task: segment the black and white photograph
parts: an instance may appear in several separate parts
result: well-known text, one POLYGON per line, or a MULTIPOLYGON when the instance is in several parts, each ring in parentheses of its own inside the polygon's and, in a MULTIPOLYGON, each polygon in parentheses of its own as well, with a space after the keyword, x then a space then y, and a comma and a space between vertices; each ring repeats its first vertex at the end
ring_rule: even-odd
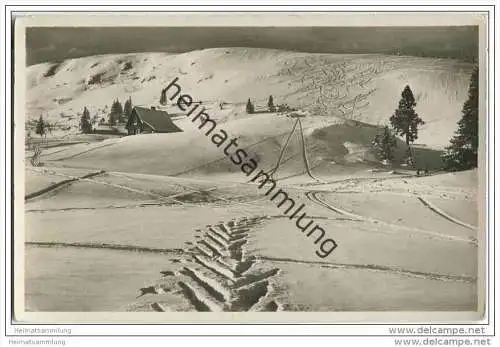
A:
MULTIPOLYGON (((183 25, 171 25, 166 15, 162 25, 144 15, 134 19, 118 16, 108 23, 91 14, 66 15, 62 22, 44 20, 36 15, 16 23, 16 78, 15 120, 21 139, 16 139, 19 211, 14 239, 21 256, 15 258, 17 314, 82 313, 117 313, 134 320, 134 314, 150 313, 153 321, 199 316, 209 321, 227 313, 241 313, 227 318, 236 323, 247 314, 260 312, 263 322, 287 313, 368 313, 468 313, 477 320, 485 314, 484 227, 486 94, 484 41, 485 19, 473 13, 465 24, 429 21, 424 25, 404 25, 402 20, 349 25, 347 20, 300 21, 300 16, 259 26, 257 15, 235 25, 213 21, 207 13, 186 18, 183 25)), ((401 13, 411 24, 412 13, 401 13)))

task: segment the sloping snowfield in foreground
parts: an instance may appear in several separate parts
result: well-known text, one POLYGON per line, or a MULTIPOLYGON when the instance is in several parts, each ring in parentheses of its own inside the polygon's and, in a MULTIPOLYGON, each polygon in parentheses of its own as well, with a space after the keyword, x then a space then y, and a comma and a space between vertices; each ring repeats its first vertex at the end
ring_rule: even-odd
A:
MULTIPOLYGON (((286 188, 289 195, 306 206, 307 215, 325 230, 339 246, 324 258, 318 256, 318 245, 298 228, 256 185, 162 177, 109 172, 72 182, 27 201, 26 229, 26 306, 32 310, 60 311, 265 310, 349 311, 384 310, 428 310, 432 311, 475 310, 477 303, 477 214, 474 208, 476 197, 473 172, 422 177, 401 177, 384 173, 358 173, 358 179, 331 181, 326 190, 317 185, 312 190, 307 184, 286 188)), ((41 172, 28 176, 31 180, 46 180, 54 173, 67 174, 68 169, 41 172)))

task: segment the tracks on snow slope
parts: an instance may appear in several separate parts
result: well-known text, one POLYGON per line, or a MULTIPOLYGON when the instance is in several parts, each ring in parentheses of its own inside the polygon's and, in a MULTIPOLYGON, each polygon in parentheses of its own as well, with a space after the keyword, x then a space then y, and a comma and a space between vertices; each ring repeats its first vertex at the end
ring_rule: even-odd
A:
POLYGON ((281 263, 294 263, 308 265, 318 265, 325 268, 346 269, 357 269, 396 274, 409 277, 421 278, 434 280, 462 282, 475 283, 476 278, 469 276, 462 276, 429 272, 416 271, 399 268, 400 267, 369 264, 360 264, 338 263, 334 263, 319 261, 309 261, 286 258, 269 257, 265 256, 259 256, 258 258, 267 261, 281 263))
MULTIPOLYGON (((415 179, 415 175, 400 175, 402 176, 386 177, 372 177, 350 178, 328 182, 327 184, 340 184, 340 187, 329 192, 334 193, 344 193, 353 194, 360 193, 362 192, 343 190, 345 185, 354 185, 366 181, 373 181, 375 182, 388 180, 401 178, 410 179, 415 179)), ((433 212, 451 222, 469 229, 472 230, 477 230, 477 227, 464 222, 450 215, 436 206, 426 199, 416 194, 403 193, 397 194, 412 197, 416 197, 422 204, 433 212)), ((336 212, 346 215, 349 214, 354 217, 361 217, 327 204, 311 195, 314 195, 319 192, 308 191, 305 196, 312 201, 312 199, 317 199, 314 202, 319 204, 327 208, 332 209, 336 212)), ((450 191, 443 191, 443 194, 453 194, 456 192, 450 191)), ((303 186, 318 185, 318 183, 310 184, 306 184, 303 186)), ((434 188, 433 191, 437 191, 434 188)))
MULTIPOLYGON (((294 263, 320 266, 326 268, 336 268, 355 269, 391 273, 402 276, 415 277, 431 280, 469 282, 476 281, 471 277, 413 271, 394 267, 369 264, 347 264, 307 261, 285 258, 263 257, 245 257, 244 245, 246 245, 249 231, 270 217, 260 217, 244 218, 226 223, 222 222, 198 231, 204 234, 192 249, 161 249, 109 244, 46 242, 26 242, 27 246, 93 248, 123 251, 144 252, 175 255, 183 258, 185 266, 175 271, 162 271, 165 276, 175 278, 175 282, 169 288, 163 284, 141 288, 142 295, 153 294, 159 299, 147 305, 147 310, 158 311, 172 310, 170 302, 158 294, 168 293, 182 298, 191 310, 206 311, 275 311, 281 307, 272 297, 273 283, 280 272, 280 268, 272 268, 272 263, 294 263)), ((338 215, 345 211, 331 206, 318 198, 318 203, 335 208, 338 215)), ((366 221, 353 214, 355 218, 350 220, 366 221)), ((309 197, 314 196, 311 191, 309 197)))
POLYGON ((323 268, 364 270, 430 280, 475 283, 476 278, 472 277, 410 270, 397 267, 371 264, 356 264, 298 260, 298 259, 261 256, 246 256, 245 251, 248 235, 252 228, 271 218, 266 216, 262 217, 242 218, 237 221, 233 220, 212 225, 207 225, 205 229, 198 229, 197 242, 181 255, 181 259, 174 262, 183 264, 176 270, 172 269, 163 271, 165 282, 142 288, 139 297, 149 294, 155 295, 145 303, 141 303, 131 306, 132 310, 158 311, 205 311, 209 312, 262 311, 276 311, 282 309, 282 304, 273 299, 273 291, 279 284, 278 280, 281 269, 272 266, 273 263, 286 263, 321 266, 323 268), (178 298, 173 302, 185 301, 181 307, 172 303, 172 296, 178 298))
POLYGON ((244 217, 237 221, 222 222, 215 225, 209 225, 203 230, 196 230, 202 235, 196 235, 199 239, 189 253, 184 254, 185 258, 181 262, 185 264, 177 271, 162 271, 163 275, 168 278, 173 276, 174 280, 166 284, 160 284, 140 289, 141 295, 152 294, 160 295, 157 300, 148 304, 147 311, 171 311, 167 297, 162 301, 161 295, 167 293, 181 298, 191 310, 215 312, 264 311, 275 311, 279 309, 279 304, 269 297, 273 289, 271 279, 281 272, 279 268, 265 268, 255 256, 246 256, 244 247, 248 241, 248 235, 251 229, 262 223, 268 217, 256 217, 250 218, 244 217))
POLYGON ((186 252, 182 249, 174 248, 170 249, 160 248, 144 247, 132 245, 122 245, 118 244, 106 243, 74 242, 48 242, 28 241, 24 243, 27 246, 34 246, 50 248, 76 248, 105 249, 121 251, 138 252, 148 253, 167 254, 173 254, 180 255, 186 252))
MULTIPOLYGON (((175 203, 176 204, 195 206, 197 205, 195 204, 179 200, 178 198, 198 193, 203 194, 214 191, 218 188, 212 187, 204 190, 198 189, 190 189, 186 191, 167 196, 166 196, 149 191, 133 188, 123 185, 94 179, 94 177, 105 173, 110 174, 103 170, 102 169, 101 171, 85 175, 81 177, 77 177, 65 174, 51 172, 52 175, 64 177, 68 178, 68 179, 45 188, 38 192, 32 193, 25 197, 25 201, 27 201, 45 194, 51 191, 56 191, 64 187, 66 187, 78 181, 88 182, 108 186, 119 189, 143 195, 154 198, 159 203, 144 202, 136 204, 117 206, 106 206, 103 208, 118 208, 137 207, 141 207, 155 205, 163 205, 175 203)), ((99 208, 64 208, 60 209, 52 209, 60 211, 84 209, 90 210, 99 208)), ((27 212, 40 212, 51 211, 50 210, 32 210, 27 212)))
POLYGON ((281 310, 284 303, 278 303, 274 297, 273 292, 281 292, 279 278, 281 269, 272 265, 276 263, 294 263, 308 266, 312 265, 334 269, 349 269, 389 273, 394 275, 432 280, 474 283, 476 279, 472 277, 415 271, 397 267, 369 264, 336 263, 263 256, 247 256, 245 250, 250 232, 265 221, 274 218, 267 216, 244 217, 236 221, 222 222, 197 230, 197 243, 187 242, 189 249, 168 249, 104 243, 26 242, 26 246, 57 248, 62 247, 99 249, 116 251, 149 253, 174 256, 171 263, 179 263, 180 268, 172 268, 161 272, 165 278, 157 284, 141 288, 139 297, 147 295, 148 302, 140 302, 129 307, 130 310, 163 312, 168 311, 225 311, 229 312, 242 311, 274 311, 281 310))
POLYGON ((340 208, 327 203, 323 200, 317 196, 321 192, 315 191, 309 191, 304 194, 309 200, 316 204, 326 208, 339 214, 361 221, 369 222, 377 224, 405 230, 429 235, 436 238, 445 239, 453 241, 470 243, 476 245, 477 241, 474 239, 464 238, 451 235, 434 232, 395 224, 390 223, 372 218, 359 215, 346 211, 340 208))
POLYGON ((477 228, 471 225, 461 221, 451 216, 428 201, 422 197, 417 197, 420 202, 425 206, 435 213, 449 221, 456 224, 467 228, 473 230, 477 230, 477 228))
MULTIPOLYGON (((56 183, 37 191, 30 193, 25 196, 25 201, 29 201, 33 199, 57 190, 68 186, 77 181, 88 179, 92 178, 98 175, 105 173, 106 171, 102 170, 97 172, 93 172, 80 177, 72 177, 66 180, 56 183)), ((71 176, 66 176, 69 177, 71 176)))

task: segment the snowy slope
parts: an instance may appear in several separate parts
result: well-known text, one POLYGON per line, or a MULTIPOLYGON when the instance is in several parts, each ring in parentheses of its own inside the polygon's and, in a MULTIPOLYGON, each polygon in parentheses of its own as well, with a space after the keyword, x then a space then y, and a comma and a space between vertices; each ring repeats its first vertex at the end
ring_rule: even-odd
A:
MULTIPOLYGON (((181 54, 149 53, 95 56, 30 66, 28 76, 28 117, 34 121, 42 112, 54 123, 70 125, 77 131, 81 111, 87 106, 92 116, 107 118, 110 103, 117 98, 123 101, 131 96, 134 105, 155 106, 175 115, 174 121, 185 132, 174 134, 157 134, 106 140, 98 144, 84 144, 44 151, 43 160, 76 167, 164 175, 183 175, 198 176, 233 173, 239 170, 173 103, 163 106, 159 105, 161 91, 177 76, 183 92, 202 102, 207 111, 231 137, 238 137, 239 148, 246 148, 262 168, 269 169, 275 165, 294 121, 284 115, 267 112, 267 97, 273 95, 276 104, 287 103, 306 115, 303 121, 307 155, 310 165, 318 175, 336 174, 347 165, 371 166, 377 162, 370 150, 372 141, 380 126, 387 123, 398 103, 402 89, 409 83, 417 101, 417 111, 426 123, 422 128, 415 146, 417 166, 440 169, 439 151, 450 142, 467 93, 470 65, 451 60, 395 56, 315 54, 251 48, 221 48, 195 51, 181 54), (245 112, 245 102, 250 97, 256 105, 257 114, 249 115, 245 112), (226 103, 223 109, 218 108, 221 101, 226 103)), ((281 177, 301 175, 305 169, 300 135, 297 128, 284 155, 280 171, 281 177)), ((401 144, 397 150, 397 162, 403 156, 405 147, 401 144)))
MULTIPOLYGON (((446 145, 456 126, 462 105, 466 98, 469 75, 471 68, 470 64, 444 59, 406 57, 400 56, 315 54, 251 48, 214 48, 180 54, 148 53, 94 56, 69 60, 58 63, 44 63, 28 67, 27 119, 36 119, 41 113, 53 120, 77 125, 80 113, 86 105, 93 115, 106 116, 112 101, 117 98, 123 101, 130 96, 135 104, 147 106, 158 105, 161 89, 177 76, 184 90, 212 110, 214 116, 224 121, 245 117, 244 106, 249 96, 257 105, 257 110, 265 108, 268 96, 272 94, 276 103, 285 103, 309 111, 317 126, 349 118, 376 125, 386 122, 396 107, 402 90, 407 83, 411 86, 417 101, 417 111, 427 123, 422 130, 419 142, 432 146, 442 147, 446 145), (218 104, 222 101, 230 103, 225 110, 219 111, 218 104)), ((171 112, 176 112, 176 108, 169 108, 171 112)))

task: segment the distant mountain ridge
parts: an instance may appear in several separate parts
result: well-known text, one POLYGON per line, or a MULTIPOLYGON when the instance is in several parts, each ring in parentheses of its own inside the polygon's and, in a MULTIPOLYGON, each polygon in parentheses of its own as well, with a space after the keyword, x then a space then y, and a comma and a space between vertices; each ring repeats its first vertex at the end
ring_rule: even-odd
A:
POLYGON ((245 47, 279 49, 315 53, 360 54, 385 54, 458 59, 469 62, 476 62, 478 53, 478 26, 456 26, 454 27, 105 27, 66 27, 62 28, 38 27, 27 28, 26 36, 27 54, 27 65, 102 54, 152 52, 161 52, 180 53, 199 49, 223 47, 245 47))

